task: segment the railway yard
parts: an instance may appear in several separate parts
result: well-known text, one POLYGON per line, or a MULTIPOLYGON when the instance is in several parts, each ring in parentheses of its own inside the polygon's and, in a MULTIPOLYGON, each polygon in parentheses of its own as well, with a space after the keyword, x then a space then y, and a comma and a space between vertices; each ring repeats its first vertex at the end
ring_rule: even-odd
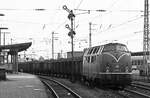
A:
POLYGON ((18 73, 18 75, 14 74, 9 74, 7 75, 7 79, 4 83, 4 81, 1 81, 0 90, 0 97, 3 98, 12 98, 31 98, 32 95, 32 98, 75 98, 136 98, 150 98, 150 91, 149 93, 150 87, 150 83, 146 83, 139 81, 133 81, 131 85, 128 86, 123 89, 117 88, 113 88, 98 86, 92 88, 88 86, 89 85, 78 81, 77 81, 73 83, 67 79, 54 77, 37 75, 37 76, 29 74, 23 73, 18 73), (1 91, 2 89, 3 91, 3 92, 1 91))
MULTIPOLYGON (((2 97, 9 93, 18 97, 24 98, 26 92, 28 94, 30 89, 31 95, 27 96, 32 96, 37 98, 41 98, 42 92, 46 98, 52 98, 50 97, 57 98, 135 98, 133 97, 142 98, 150 98, 150 94, 149 92, 150 88, 149 77, 145 75, 138 74, 132 73, 132 64, 131 53, 127 50, 126 45, 118 43, 110 43, 100 46, 98 46, 85 50, 83 56, 81 57, 71 59, 71 58, 52 60, 38 61, 18 62, 18 69, 19 73, 4 74, 6 73, 4 72, 11 73, 7 70, 3 70, 1 75, 6 78, 3 78, 3 83, 9 84, 14 89, 10 89, 5 85, 1 85, 1 94, 2 98, 10 98, 8 97, 2 97), (38 81, 38 85, 41 85, 39 89, 35 87, 34 80, 38 81), (30 79, 30 81, 26 83, 27 79, 30 79), (3 88, 8 88, 8 89, 3 91, 3 88), (37 91, 41 91, 41 93, 37 93, 37 91), (36 78, 29 78, 33 76, 36 78), (13 86, 14 84, 18 87, 13 86), (18 81, 18 85, 16 84, 18 81), (24 93, 22 94, 19 93, 24 93)), ((142 70, 144 69, 139 69, 142 70)))
MULTIPOLYGON (((53 79, 63 84, 64 85, 66 85, 71 90, 77 94, 77 96, 74 98, 134 98, 134 97, 139 98, 150 98, 150 91, 149 93, 150 87, 150 83, 146 83, 138 81, 134 81, 131 85, 124 88, 123 90, 121 89, 108 88, 100 87, 91 88, 87 86, 87 85, 80 82, 73 83, 65 79, 58 78, 52 77, 51 78, 49 77, 44 76, 44 77, 49 79, 53 79)), ((66 97, 63 96, 68 96, 67 98, 73 98, 75 97, 69 96, 73 93, 66 93, 66 95, 61 93, 60 97, 62 98, 66 98, 66 97)), ((59 91, 61 92, 61 90, 58 91, 56 90, 56 95, 59 91)), ((57 88, 54 89, 55 92, 55 89, 59 89, 57 88)), ((51 83, 50 84, 51 86, 51 83)))
POLYGON ((23 2, 16 0, 13 2, 1 2, 0 11, 0 16, 7 16, 4 18, 0 19, 1 22, 0 27, 0 98, 150 98, 150 47, 149 12, 149 0, 93 0, 54 0, 53 2, 49 0, 29 0, 22 0, 23 2), (9 30, 13 33, 1 31, 3 30, 9 30), (66 33, 66 29, 68 29, 69 33, 66 33), (10 34, 10 36, 6 36, 5 34, 10 34), (8 28, 4 26, 11 26, 8 28))

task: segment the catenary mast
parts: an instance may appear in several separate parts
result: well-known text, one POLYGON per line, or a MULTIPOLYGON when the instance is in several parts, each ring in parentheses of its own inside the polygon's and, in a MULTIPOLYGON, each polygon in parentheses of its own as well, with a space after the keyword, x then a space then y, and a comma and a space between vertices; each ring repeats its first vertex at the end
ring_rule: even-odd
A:
POLYGON ((144 5, 144 27, 143 42, 143 54, 144 52, 143 57, 143 64, 145 68, 145 72, 147 76, 149 73, 149 68, 148 70, 149 66, 150 62, 149 63, 150 59, 149 55, 147 55, 147 52, 149 54, 150 49, 149 45, 150 47, 150 45, 149 41, 150 43, 149 39, 150 40, 149 36, 150 38, 149 31, 149 7, 148 0, 145 0, 144 5))

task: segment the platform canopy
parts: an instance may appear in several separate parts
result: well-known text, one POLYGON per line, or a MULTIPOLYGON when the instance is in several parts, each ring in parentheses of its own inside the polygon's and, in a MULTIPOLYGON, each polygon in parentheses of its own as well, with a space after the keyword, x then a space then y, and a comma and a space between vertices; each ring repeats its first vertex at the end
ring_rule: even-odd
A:
POLYGON ((19 52, 23 51, 27 49, 31 46, 32 42, 27 42, 29 43, 22 43, 9 45, 1 45, 0 47, 0 51, 6 51, 11 54, 17 51, 18 52, 19 52))

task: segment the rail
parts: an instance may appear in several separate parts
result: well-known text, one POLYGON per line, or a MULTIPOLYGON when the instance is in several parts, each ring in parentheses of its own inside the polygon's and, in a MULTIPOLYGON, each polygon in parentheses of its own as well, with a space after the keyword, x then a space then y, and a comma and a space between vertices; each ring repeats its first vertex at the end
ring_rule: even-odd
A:
POLYGON ((56 97, 54 98, 60 98, 66 96, 67 96, 67 98, 70 98, 68 97, 72 98, 83 98, 81 96, 76 93, 71 89, 63 84, 55 80, 48 78, 50 77, 43 76, 39 76, 42 80, 45 85, 48 86, 48 90, 50 87, 50 90, 54 93, 52 94, 56 97), (56 84, 49 83, 52 82, 56 84))
POLYGON ((137 91, 126 88, 124 90, 128 92, 133 93, 142 97, 143 98, 143 97, 148 98, 150 98, 150 95, 145 94, 137 91))

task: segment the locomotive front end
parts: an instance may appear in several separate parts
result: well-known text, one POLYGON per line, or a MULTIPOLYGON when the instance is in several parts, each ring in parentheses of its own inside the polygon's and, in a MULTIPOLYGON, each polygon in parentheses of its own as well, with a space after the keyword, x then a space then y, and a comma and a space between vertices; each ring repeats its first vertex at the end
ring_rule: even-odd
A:
POLYGON ((108 44, 104 46, 104 48, 102 52, 102 63, 101 70, 102 76, 101 74, 103 81, 105 81, 106 85, 123 86, 127 85, 131 83, 131 55, 126 46, 122 44, 116 43, 110 43, 112 44, 108 44))

